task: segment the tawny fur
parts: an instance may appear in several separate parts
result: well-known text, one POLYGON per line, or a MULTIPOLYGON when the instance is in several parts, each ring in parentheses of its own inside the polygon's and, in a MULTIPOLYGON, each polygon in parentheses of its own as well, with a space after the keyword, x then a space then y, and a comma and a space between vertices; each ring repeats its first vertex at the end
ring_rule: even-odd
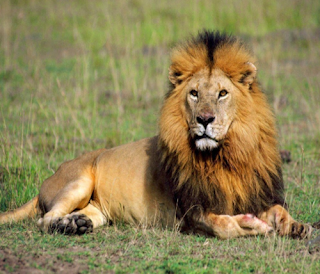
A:
POLYGON ((196 37, 178 46, 173 50, 169 72, 170 88, 162 107, 159 125, 159 135, 108 150, 104 149, 91 152, 63 164, 52 177, 46 179, 40 190, 39 199, 35 198, 29 205, 8 213, 0 215, 0 223, 19 220, 30 215, 35 208, 42 215, 37 224, 44 232, 56 231, 68 234, 82 234, 90 231, 94 228, 120 219, 129 223, 149 226, 158 224, 171 227, 178 225, 181 229, 218 237, 222 239, 261 234, 265 235, 274 230, 281 235, 303 238, 311 234, 310 226, 295 221, 285 209, 284 192, 281 171, 281 163, 276 140, 275 121, 265 96, 261 91, 256 79, 256 69, 252 55, 242 43, 234 37, 218 33, 203 31, 196 37))

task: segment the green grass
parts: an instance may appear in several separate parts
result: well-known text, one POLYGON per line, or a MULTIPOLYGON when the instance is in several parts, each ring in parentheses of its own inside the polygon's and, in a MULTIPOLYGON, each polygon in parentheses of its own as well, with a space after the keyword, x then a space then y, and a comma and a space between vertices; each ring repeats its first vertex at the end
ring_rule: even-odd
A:
MULTIPOLYGON (((0 211, 16 208, 36 195, 43 180, 52 174, 61 163, 87 151, 103 147, 111 147, 157 134, 157 121, 163 97, 166 92, 170 49, 175 43, 204 28, 223 30, 241 36, 252 48, 257 58, 259 79, 277 116, 280 148, 292 151, 292 162, 283 166, 287 198, 291 214, 300 221, 311 223, 320 220, 320 84, 319 80, 320 38, 320 1, 269 1, 265 0, 257 1, 153 1, 18 1, 2 0, 0 4, 0 211)), ((41 234, 33 220, 0 227, 0 272, 19 272, 23 269, 32 272, 36 269, 43 272, 96 272, 203 273, 317 273, 320 268, 320 254, 318 249, 309 251, 304 242, 277 237, 265 238, 257 237, 224 241, 157 229, 143 229, 122 225, 99 228, 92 234, 81 237, 41 234)))
POLYGON ((261 237, 235 239, 227 241, 190 235, 185 235, 177 232, 160 230, 149 230, 133 228, 129 226, 99 228, 95 233, 82 236, 68 237, 61 235, 42 235, 33 224, 24 223, 5 227, 12 232, 5 232, 7 236, 6 241, 12 243, 10 247, 0 244, 1 249, 5 251, 0 253, 0 259, 7 258, 8 264, 2 265, 3 269, 9 272, 10 268, 16 271, 20 269, 39 269, 48 272, 57 272, 60 266, 66 269, 78 268, 80 273, 85 273, 113 271, 117 273, 125 273, 132 272, 141 273, 145 272, 154 273, 273 273, 287 272, 292 273, 316 273, 320 266, 318 254, 310 255, 303 242, 290 240, 278 237, 268 239, 261 237), (10 264, 10 260, 16 260, 16 265, 10 264))

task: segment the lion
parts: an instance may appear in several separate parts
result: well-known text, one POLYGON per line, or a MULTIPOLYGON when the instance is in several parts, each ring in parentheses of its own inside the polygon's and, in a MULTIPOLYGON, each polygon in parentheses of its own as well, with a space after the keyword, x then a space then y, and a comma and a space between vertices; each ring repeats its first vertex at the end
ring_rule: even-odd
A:
POLYGON ((181 231, 206 235, 225 239, 243 236, 276 234, 299 238, 309 237, 312 229, 310 225, 297 222, 288 214, 284 197, 284 187, 281 170, 281 162, 276 140, 275 119, 265 95, 261 90, 257 81, 255 61, 250 51, 237 37, 223 33, 205 30, 177 46, 172 51, 169 73, 170 88, 164 99, 159 122, 159 135, 109 149, 102 149, 87 153, 73 160, 63 163, 53 175, 44 181, 37 196, 23 206, 11 212, 3 213, 0 217, 0 223, 11 222, 41 214, 37 224, 42 231, 50 233, 57 232, 65 234, 82 234, 87 233, 100 226, 121 220, 127 223, 147 226, 178 227, 181 231))

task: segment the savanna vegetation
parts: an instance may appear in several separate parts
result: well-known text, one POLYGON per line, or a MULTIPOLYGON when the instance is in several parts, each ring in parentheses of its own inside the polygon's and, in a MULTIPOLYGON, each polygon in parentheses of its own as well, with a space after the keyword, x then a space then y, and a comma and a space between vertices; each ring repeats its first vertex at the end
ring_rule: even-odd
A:
MULTIPOLYGON (((103 147, 111 147, 157 134, 157 120, 163 97, 168 87, 169 49, 180 41, 204 28, 225 31, 239 36, 250 45, 257 59, 258 77, 276 114, 279 137, 279 148, 291 151, 291 162, 283 165, 287 201, 292 215, 297 220, 310 223, 320 220, 320 16, 320 1, 275 0, 156 1, 123 0, 115 1, 22 1, 0 0, 0 212, 18 207, 37 195, 42 181, 53 173, 61 163, 85 152, 103 147)), ((277 237, 253 237, 224 241, 155 228, 147 229, 118 224, 97 229, 94 233, 81 236, 48 235, 41 233, 35 224, 37 220, 27 220, 19 223, 0 226, 0 273, 25 273, 131 273, 320 273, 320 243, 315 239, 310 246, 306 241, 277 237)))

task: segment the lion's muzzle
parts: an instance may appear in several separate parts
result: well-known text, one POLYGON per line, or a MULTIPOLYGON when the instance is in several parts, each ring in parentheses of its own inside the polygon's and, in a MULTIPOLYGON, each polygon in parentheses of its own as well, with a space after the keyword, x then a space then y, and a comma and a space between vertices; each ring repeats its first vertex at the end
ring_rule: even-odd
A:
POLYGON ((196 120, 199 124, 204 125, 202 126, 206 129, 208 124, 213 123, 215 119, 215 118, 211 113, 207 112, 203 114, 198 116, 196 119, 196 120))
POLYGON ((194 135, 195 144, 198 149, 203 151, 206 150, 211 150, 219 146, 218 140, 216 139, 217 135, 215 131, 215 116, 210 112, 205 112, 197 116, 195 120, 195 125, 192 130, 194 135))

